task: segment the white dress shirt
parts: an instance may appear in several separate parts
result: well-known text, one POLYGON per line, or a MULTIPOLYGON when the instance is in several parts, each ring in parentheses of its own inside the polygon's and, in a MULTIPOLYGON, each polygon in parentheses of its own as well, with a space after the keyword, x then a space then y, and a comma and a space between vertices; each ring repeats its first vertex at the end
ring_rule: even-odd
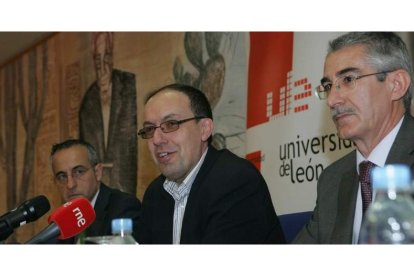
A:
POLYGON ((180 244, 180 241, 182 224, 188 197, 193 183, 204 160, 208 150, 207 148, 196 165, 187 176, 182 183, 177 183, 173 181, 166 179, 163 185, 164 189, 173 197, 175 202, 173 220, 173 244, 180 244))

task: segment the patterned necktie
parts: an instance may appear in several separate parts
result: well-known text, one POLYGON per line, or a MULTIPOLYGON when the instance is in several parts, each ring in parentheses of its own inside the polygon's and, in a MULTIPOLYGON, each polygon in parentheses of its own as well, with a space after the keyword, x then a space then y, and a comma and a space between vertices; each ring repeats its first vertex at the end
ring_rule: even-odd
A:
POLYGON ((372 190, 371 175, 371 171, 376 165, 373 163, 369 161, 364 161, 359 164, 359 180, 361 184, 361 191, 363 207, 363 214, 364 214, 372 200, 372 190))

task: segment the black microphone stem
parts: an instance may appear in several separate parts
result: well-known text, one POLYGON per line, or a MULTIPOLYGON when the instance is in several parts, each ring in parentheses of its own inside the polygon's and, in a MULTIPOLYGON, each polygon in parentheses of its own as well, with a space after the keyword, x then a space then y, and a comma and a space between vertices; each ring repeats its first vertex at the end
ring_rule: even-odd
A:
POLYGON ((60 234, 60 230, 58 226, 54 223, 52 223, 38 234, 34 237, 25 243, 26 244, 41 244, 45 243, 49 239, 58 237, 60 234))

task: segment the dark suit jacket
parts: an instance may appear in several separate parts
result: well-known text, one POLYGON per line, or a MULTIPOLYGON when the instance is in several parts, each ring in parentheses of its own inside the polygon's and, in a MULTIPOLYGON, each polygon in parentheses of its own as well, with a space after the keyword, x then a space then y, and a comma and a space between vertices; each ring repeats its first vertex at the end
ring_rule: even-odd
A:
MULTIPOLYGON (((317 202, 311 220, 304 227, 295 238, 294 243, 327 244, 352 244, 353 228, 355 209, 359 183, 356 167, 356 151, 354 150, 325 169, 320 176, 317 187, 317 202)), ((414 120, 411 115, 406 114, 400 129, 391 148, 388 156, 386 160, 386 164, 401 163, 413 167, 414 163, 414 120)))
POLYGON ((100 190, 94 207, 96 215, 96 220, 86 229, 86 236, 92 236, 111 235, 111 223, 114 218, 131 218, 134 223, 134 232, 136 232, 136 227, 140 214, 141 204, 138 198, 130 194, 109 187, 102 183, 101 182, 100 190))
MULTIPOLYGON (((96 236, 111 235, 111 223, 114 218, 130 218, 133 220, 134 232, 134 236, 136 237, 137 224, 140 214, 141 204, 139 200, 134 196, 116 189, 112 189, 101 182, 100 190, 94 208, 96 215, 95 221, 85 230, 87 236, 96 236)), ((76 240, 73 238, 63 240, 57 240, 57 242, 50 241, 47 243, 54 243, 73 244, 76 240)))
POLYGON ((112 91, 107 148, 104 144, 104 139, 103 120, 99 89, 96 81, 89 87, 83 98, 79 113, 79 134, 80 138, 90 143, 96 149, 98 156, 103 163, 113 163, 113 168, 104 168, 104 175, 108 174, 109 181, 107 185, 123 190, 132 194, 136 194, 137 172, 137 113, 136 98, 135 75, 130 73, 114 69, 112 73, 112 91))
MULTIPOLYGON (((276 215, 266 183, 259 171, 248 161, 238 157, 227 150, 217 150, 210 147, 203 163, 192 185, 184 214, 180 243, 185 244, 247 244, 284 243, 285 241, 279 221, 276 215)), ((170 194, 164 190, 163 185, 165 177, 160 174, 149 186, 144 196, 142 208, 142 215, 138 227, 138 239, 139 243, 171 244, 173 235, 173 223, 174 201, 170 194)))

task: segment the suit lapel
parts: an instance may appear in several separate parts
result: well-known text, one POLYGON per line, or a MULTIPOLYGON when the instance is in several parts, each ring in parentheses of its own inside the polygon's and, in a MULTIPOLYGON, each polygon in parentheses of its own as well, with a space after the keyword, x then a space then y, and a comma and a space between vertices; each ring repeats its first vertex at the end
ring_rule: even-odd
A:
POLYGON ((192 229, 194 222, 200 219, 200 218, 195 219, 196 216, 195 213, 197 209, 195 205, 199 202, 200 198, 199 191, 203 184, 205 179, 205 175, 210 171, 212 166, 214 165, 215 161, 219 156, 218 152, 214 147, 209 147, 207 154, 203 163, 192 185, 187 202, 185 211, 183 219, 181 235, 181 243, 186 243, 188 236, 192 234, 192 229))
POLYGON ((203 181, 205 178, 205 176, 211 169, 219 155, 217 150, 213 147, 209 147, 204 161, 192 185, 191 189, 187 203, 187 206, 191 206, 185 209, 192 209, 191 205, 198 200, 198 191, 202 185, 203 181))
POLYGON ((96 215, 95 221, 92 224, 87 230, 87 236, 91 236, 102 235, 103 232, 105 232, 105 224, 104 224, 107 212, 106 210, 106 206, 108 205, 110 195, 110 191, 108 187, 102 183, 101 182, 100 190, 94 207, 96 215))
POLYGON ((396 137, 386 161, 386 164, 391 164, 400 163, 410 165, 408 166, 413 167, 414 161, 414 119, 410 114, 406 114, 399 132, 396 137))
POLYGON ((354 220, 355 208, 357 196, 359 185, 355 164, 353 164, 348 171, 344 173, 339 184, 338 193, 338 197, 337 216, 336 218, 333 233, 332 231, 331 243, 352 243, 352 237, 354 220))

